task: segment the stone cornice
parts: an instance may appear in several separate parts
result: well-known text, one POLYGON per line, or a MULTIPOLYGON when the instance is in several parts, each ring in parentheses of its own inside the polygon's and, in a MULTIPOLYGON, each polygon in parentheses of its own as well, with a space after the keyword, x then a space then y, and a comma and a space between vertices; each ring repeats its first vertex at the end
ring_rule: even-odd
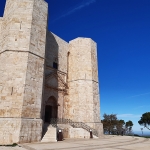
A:
POLYGON ((72 80, 67 82, 72 82, 82 80, 88 81, 92 81, 98 83, 100 83, 98 81, 87 79, 79 79, 75 80, 72 80))
POLYGON ((1 52, 0 53, 1 54, 5 52, 11 51, 12 52, 20 52, 29 53, 36 56, 42 58, 40 59, 45 59, 45 58, 32 52, 28 51, 16 50, 5 50, 1 52))

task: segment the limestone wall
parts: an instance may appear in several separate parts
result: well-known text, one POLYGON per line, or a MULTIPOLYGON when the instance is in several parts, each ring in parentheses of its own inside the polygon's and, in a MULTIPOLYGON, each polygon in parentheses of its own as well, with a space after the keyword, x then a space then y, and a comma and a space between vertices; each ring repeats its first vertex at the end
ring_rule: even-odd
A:
POLYGON ((43 85, 43 80, 44 74, 43 76, 44 70, 44 61, 43 59, 31 54, 29 54, 28 57, 28 64, 27 68, 25 84, 24 91, 24 95, 22 109, 22 117, 29 118, 40 118, 41 116, 41 103, 42 99, 43 85))
POLYGON ((7 144, 39 141, 41 137, 42 127, 42 120, 44 117, 45 105, 49 97, 53 96, 57 99, 58 109, 58 117, 63 118, 70 119, 77 122, 83 122, 95 129, 100 129, 102 132, 102 126, 100 125, 99 96, 99 88, 97 66, 96 43, 88 38, 78 38, 68 43, 47 30, 47 22, 48 4, 43 0, 6 0, 6 4, 5 8, 4 17, 0 19, 0 144, 7 144), (58 69, 53 68, 53 63, 58 63, 58 69))
POLYGON ((58 70, 63 72, 66 73, 67 73, 67 56, 69 49, 69 44, 65 41, 61 39, 61 38, 54 34, 53 34, 55 38, 57 43, 58 43, 58 49, 59 47, 58 52, 58 70))
POLYGON ((34 0, 33 12, 31 18, 32 16, 32 23, 30 38, 30 52, 34 54, 43 58, 45 57, 45 52, 46 38, 47 26, 48 10, 48 4, 43 0, 34 0))
POLYGON ((33 0, 30 1, 26 0, 21 0, 23 1, 17 0, 7 0, 5 9, 4 16, 3 29, 2 27, 3 32, 2 36, 3 36, 2 42, 3 50, 12 50, 16 51, 18 50, 23 51, 27 51, 29 50, 30 36, 32 19, 32 15, 34 2, 33 0))
POLYGON ((32 18, 31 33, 29 49, 30 52, 28 56, 27 71, 26 75, 25 88, 25 94, 23 104, 22 116, 27 118, 40 118, 41 116, 41 105, 43 88, 44 68, 45 48, 46 39, 47 23, 47 14, 48 8, 47 3, 46 3, 42 0, 35 0, 34 2, 32 18))
POLYGON ((4 15, 3 29, 2 27, 3 33, 3 41, 2 39, 3 50, 12 50, 29 51, 29 45, 30 47, 30 51, 35 53, 36 54, 41 54, 43 57, 45 54, 42 49, 45 48, 45 43, 43 44, 43 41, 44 43, 46 37, 44 37, 45 35, 46 33, 45 29, 47 26, 47 11, 48 7, 46 2, 42 0, 21 0, 23 1, 17 0, 7 0, 6 3, 4 15), (45 38, 40 38, 40 36, 43 37, 45 38), (36 47, 37 49, 33 48, 36 47), (38 37, 37 34, 39 35, 38 37), (31 40, 30 38, 31 35, 31 40))
POLYGON ((19 141, 19 137, 21 124, 21 119, 7 118, 0 118, 0 144, 3 145, 11 144, 16 143, 19 141))
MULTIPOLYGON (((45 47, 46 40, 47 20, 47 13, 48 7, 46 2, 42 0, 7 0, 4 14, 2 30, 2 45, 0 51, 0 91, 0 117, 9 118, 13 117, 13 120, 10 119, 8 123, 16 125, 16 118, 21 118, 21 125, 18 124, 18 128, 20 128, 20 134, 24 134, 23 139, 19 134, 18 141, 14 140, 17 142, 24 142, 39 141, 41 133, 42 128, 41 113, 41 106, 43 87, 44 69, 45 47), (35 121, 38 127, 30 125, 35 121), (25 118, 29 119, 26 123, 25 118), (28 128, 28 132, 26 131, 28 128)), ((17 136, 12 133, 18 131, 18 129, 13 131, 8 129, 3 122, 3 118, 0 121, 0 126, 3 130, 4 134, 7 129, 8 131, 8 138, 11 135, 17 136)), ((6 141, 4 140, 1 144, 6 143, 12 143, 12 141, 7 139, 6 141)))
POLYGON ((46 64, 45 77, 45 88, 44 93, 43 110, 43 117, 44 119, 44 114, 46 102, 49 98, 49 97, 53 96, 57 99, 58 107, 58 117, 61 118, 63 117, 63 113, 64 101, 65 94, 63 90, 66 88, 67 80, 67 63, 68 59, 67 58, 67 54, 69 50, 69 44, 56 35, 49 31, 47 31, 47 35, 46 50, 46 59, 45 66, 46 64), (54 62, 58 64, 58 69, 53 68, 53 64, 54 62))
POLYGON ((97 70, 96 43, 90 39, 88 38, 78 38, 74 40, 73 40, 69 43, 70 45, 69 66, 69 100, 65 106, 68 107, 68 111, 65 112, 68 117, 74 121, 80 122, 84 122, 85 123, 93 128, 95 128, 95 122, 100 122, 99 98, 98 75, 97 70))
POLYGON ((27 143, 41 141, 42 127, 41 129, 42 125, 42 120, 40 119, 21 119, 20 133, 19 136, 19 143, 27 143))
MULTIPOLYGON (((7 34, 7 41, 3 47, 3 53, 0 54, 0 60, 2 65, 0 65, 1 79, 0 83, 1 83, 3 90, 1 94, 1 101, 5 100, 11 103, 15 101, 14 99, 19 99, 20 103, 17 107, 23 107, 23 113, 22 117, 36 118, 40 118, 40 111, 42 95, 42 91, 44 70, 45 43, 46 39, 47 19, 47 4, 42 0, 30 0, 32 1, 24 0, 20 1, 16 0, 13 1, 7 0, 6 5, 4 16, 4 24, 6 24, 6 31, 4 30, 4 34, 7 34), (12 97, 13 94, 13 97, 16 93, 17 98, 12 97), (26 115, 31 114, 32 111, 32 115, 26 115)), ((16 113, 17 116, 21 113, 16 113)), ((12 105, 8 106, 11 107, 12 105)))
MULTIPOLYGON (((82 138, 90 139, 90 132, 87 131, 82 128, 69 128, 65 131, 63 131, 68 133, 64 133, 68 135, 67 139, 68 138, 72 138, 77 139, 81 138, 84 139, 82 138)), ((97 137, 93 135, 93 138, 97 138, 97 137)))
POLYGON ((58 70, 63 72, 66 73, 67 73, 67 54, 69 50, 69 44, 65 41, 53 33, 48 31, 47 34, 46 52, 46 65, 50 67, 53 67, 53 62, 59 63, 58 64, 58 70))
POLYGON ((28 55, 27 53, 13 52, 6 51, 5 53, 0 54, 0 88, 0 117, 21 117, 23 100, 24 96, 24 89, 25 81, 26 75, 25 77, 27 65, 28 55))
POLYGON ((91 55, 92 71, 92 80, 93 84, 92 82, 93 88, 93 99, 94 109, 93 107, 94 113, 93 112, 94 117, 94 121, 96 122, 99 122, 100 120, 100 98, 99 87, 98 72, 98 66, 97 51, 97 44, 93 41, 91 39, 91 55))
MULTIPOLYGON (((2 34, 1 30, 3 21, 3 19, 4 18, 0 17, 0 40, 1 42, 2 38, 2 34)), ((1 44, 3 43, 0 42, 0 52, 1 50, 1 44)))
POLYGON ((40 120, 35 119, 35 120, 26 119, 14 118, 0 118, 0 143, 6 145, 16 143, 25 143, 40 141, 41 139, 41 134, 42 130, 41 125, 42 127, 42 121, 40 120))
POLYGON ((46 58, 46 60, 45 65, 50 67, 53 68, 53 62, 59 63, 58 62, 58 56, 59 46, 53 34, 49 31, 47 31, 46 47, 46 53, 45 51, 46 56, 45 54, 46 58))

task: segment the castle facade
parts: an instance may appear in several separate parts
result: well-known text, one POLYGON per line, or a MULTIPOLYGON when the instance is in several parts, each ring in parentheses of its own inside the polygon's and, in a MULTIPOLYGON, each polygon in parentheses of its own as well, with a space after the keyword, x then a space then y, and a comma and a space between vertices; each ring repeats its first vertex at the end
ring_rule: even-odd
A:
POLYGON ((102 126, 100 118, 99 89, 98 75, 97 58, 97 45, 91 38, 76 38, 68 43, 47 29, 48 15, 48 4, 43 0, 6 0, 6 4, 4 14, 4 16, 0 18, 0 144, 25 143, 41 141, 43 137, 43 131, 45 127, 45 124, 51 124, 51 120, 58 120, 60 119, 65 120, 67 125, 63 124, 64 134, 66 138, 88 138, 89 133, 86 129, 88 127, 97 132, 96 137, 100 137, 102 134, 102 126), (76 124, 81 125, 76 128, 76 124))

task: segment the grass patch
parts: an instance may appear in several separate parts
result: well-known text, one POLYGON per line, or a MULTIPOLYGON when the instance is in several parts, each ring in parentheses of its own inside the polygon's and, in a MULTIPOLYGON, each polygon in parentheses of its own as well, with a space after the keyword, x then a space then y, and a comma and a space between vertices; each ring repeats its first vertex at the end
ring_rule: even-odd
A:
POLYGON ((5 145, 0 145, 1 146, 10 147, 14 147, 18 145, 19 144, 14 143, 13 144, 5 145))
POLYGON ((150 136, 142 136, 135 134, 133 135, 137 137, 150 138, 150 136))

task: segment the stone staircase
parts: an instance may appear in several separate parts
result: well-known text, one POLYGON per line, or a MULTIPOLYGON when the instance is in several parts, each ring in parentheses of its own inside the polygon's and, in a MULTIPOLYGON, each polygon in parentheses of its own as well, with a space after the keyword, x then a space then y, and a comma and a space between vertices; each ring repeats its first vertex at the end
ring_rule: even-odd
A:
POLYGON ((44 124, 43 134, 43 138, 42 138, 41 142, 57 142, 57 131, 56 127, 54 127, 49 124, 44 124))
POLYGON ((80 122, 73 122, 73 121, 69 119, 59 118, 53 118, 55 119, 51 119, 50 124, 46 123, 44 124, 43 129, 43 134, 41 142, 56 142, 57 140, 57 132, 58 130, 62 130, 63 134, 63 137, 66 138, 90 138, 90 130, 92 130, 93 136, 93 138, 98 138, 98 134, 96 130, 94 129, 93 129, 84 123, 80 122))
POLYGON ((51 118, 51 123, 50 124, 55 127, 56 127, 60 124, 68 125, 74 128, 81 128, 89 132, 90 132, 91 129, 93 134, 93 135, 98 137, 98 133, 97 130, 92 128, 86 124, 82 122, 75 122, 70 119, 58 118, 53 118, 52 120, 51 118))

